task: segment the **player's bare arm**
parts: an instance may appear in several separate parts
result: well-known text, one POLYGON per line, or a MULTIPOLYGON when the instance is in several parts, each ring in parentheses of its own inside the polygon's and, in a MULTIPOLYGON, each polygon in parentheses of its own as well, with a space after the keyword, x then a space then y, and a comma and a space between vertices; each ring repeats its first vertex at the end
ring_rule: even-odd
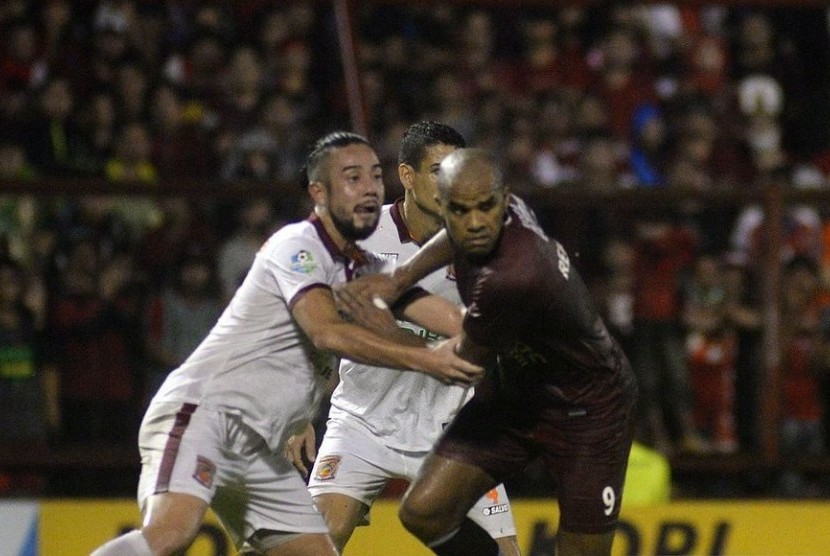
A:
POLYGON ((331 292, 325 288, 315 288, 308 291, 297 301, 292 310, 294 318, 317 349, 328 351, 360 362, 372 365, 424 372, 447 384, 471 384, 477 381, 484 369, 461 358, 445 343, 424 347, 416 347, 392 341, 356 324, 344 321, 337 310, 331 292))
POLYGON ((371 300, 373 296, 377 296, 389 305, 393 303, 406 291, 427 275, 450 264, 453 258, 453 251, 450 240, 445 231, 441 230, 413 255, 402 264, 397 266, 391 274, 382 273, 365 276, 346 283, 334 286, 335 295, 340 296, 342 291, 348 292, 352 295, 362 297, 367 300, 371 300))
POLYGON ((466 334, 461 333, 456 351, 461 357, 470 362, 484 366, 492 362, 495 357, 495 352, 487 346, 475 343, 466 334))
POLYGON ((431 294, 419 297, 401 309, 401 315, 404 319, 417 324, 431 331, 446 337, 454 336, 460 334, 462 330, 463 314, 463 307, 455 304, 440 296, 431 294))
POLYGON ((338 310, 348 315, 352 322, 368 328, 381 335, 387 335, 393 332, 390 328, 396 318, 415 323, 441 336, 448 337, 459 334, 462 328, 463 308, 450 302, 441 296, 426 294, 417 297, 403 307, 397 308, 394 316, 389 310, 389 306, 379 296, 373 295, 368 299, 362 295, 348 290, 342 290, 336 299, 338 310))

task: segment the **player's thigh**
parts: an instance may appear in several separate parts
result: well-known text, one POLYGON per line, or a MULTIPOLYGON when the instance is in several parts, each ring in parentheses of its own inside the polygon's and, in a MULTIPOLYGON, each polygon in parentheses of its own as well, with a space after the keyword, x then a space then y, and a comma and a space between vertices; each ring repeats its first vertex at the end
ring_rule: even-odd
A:
POLYGON ((389 479, 400 476, 404 471, 403 460, 399 454, 385 446, 366 432, 359 430, 336 421, 329 421, 326 433, 320 446, 308 481, 308 490, 315 499, 322 495, 337 494, 353 498, 369 508, 384 489, 389 479))
POLYGON ((177 547, 186 546, 194 539, 198 532, 208 506, 202 499, 187 494, 168 492, 153 495, 146 501, 145 512, 142 528, 143 534, 151 548, 161 551, 163 547, 177 547))
POLYGON ((328 531, 322 516, 313 504, 305 483, 299 473, 289 460, 280 452, 271 451, 264 439, 239 420, 235 426, 229 426, 229 438, 234 439, 226 446, 242 463, 234 469, 236 474, 226 477, 213 500, 213 508, 233 537, 238 548, 245 540, 262 552, 275 537, 279 541, 283 541, 286 535, 327 535, 328 531))
POLYGON ((600 420, 587 419, 584 424, 571 421, 570 425, 564 420, 558 424, 549 422, 544 458, 557 481, 560 513, 560 529, 576 533, 603 534, 614 530, 620 510, 626 467, 633 436, 632 416, 633 408, 626 408, 614 414, 609 413, 600 420))
POLYGON ((138 503, 146 517, 150 511, 150 499, 165 493, 188 495, 203 501, 206 506, 210 504, 216 491, 218 466, 215 456, 220 452, 221 436, 213 413, 201 411, 193 404, 161 404, 150 408, 139 430, 139 446, 142 462, 138 491, 138 503))
POLYGON ((435 519, 445 519, 459 522, 476 502, 496 485, 495 479, 479 467, 457 460, 451 459, 435 454, 430 454, 424 462, 416 479, 410 486, 405 495, 401 513, 435 519))
POLYGON ((349 496, 335 493, 329 493, 313 497, 315 507, 322 513, 330 534, 340 550, 348 542, 356 527, 365 523, 369 508, 363 503, 349 496))

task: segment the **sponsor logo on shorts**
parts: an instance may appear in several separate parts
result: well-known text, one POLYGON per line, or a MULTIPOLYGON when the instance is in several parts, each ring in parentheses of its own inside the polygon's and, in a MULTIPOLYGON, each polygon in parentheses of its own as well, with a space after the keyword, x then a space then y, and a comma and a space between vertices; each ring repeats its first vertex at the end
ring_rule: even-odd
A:
POLYGON ((317 468, 315 475, 316 480, 326 481, 335 478, 341 459, 339 455, 333 455, 329 456, 326 456, 320 459, 317 468))
POLYGON ((216 471, 216 465, 210 460, 202 456, 197 456, 196 466, 192 477, 206 488, 211 488, 216 471))
POLYGON ((312 254, 309 251, 301 250, 291 257, 291 262, 290 269, 295 272, 300 272, 304 274, 309 274, 314 271, 317 265, 313 258, 312 254))
POLYGON ((486 507, 481 511, 484 516, 488 516, 505 513, 509 511, 509 504, 500 504, 497 505, 486 507))

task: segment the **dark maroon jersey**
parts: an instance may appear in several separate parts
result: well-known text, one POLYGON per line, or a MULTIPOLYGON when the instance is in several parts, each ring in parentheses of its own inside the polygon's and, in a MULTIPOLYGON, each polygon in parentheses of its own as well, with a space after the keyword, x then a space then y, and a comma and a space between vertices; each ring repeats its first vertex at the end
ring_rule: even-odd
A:
POLYGON ((499 394, 524 405, 530 403, 550 407, 589 406, 610 401, 632 386, 633 376, 628 362, 620 347, 607 330, 594 305, 587 289, 562 245, 544 234, 532 212, 521 199, 511 195, 508 217, 495 250, 485 261, 472 262, 459 255, 455 261, 459 292, 467 308, 464 324, 464 331, 474 343, 492 347, 498 354, 499 394))

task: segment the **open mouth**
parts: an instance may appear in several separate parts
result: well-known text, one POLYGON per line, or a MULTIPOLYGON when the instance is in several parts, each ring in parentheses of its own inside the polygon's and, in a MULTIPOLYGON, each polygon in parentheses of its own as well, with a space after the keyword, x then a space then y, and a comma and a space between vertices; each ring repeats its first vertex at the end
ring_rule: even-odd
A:
POLYGON ((374 203, 365 203, 359 205, 355 207, 355 213, 362 215, 372 215, 376 214, 379 210, 379 206, 374 203))

